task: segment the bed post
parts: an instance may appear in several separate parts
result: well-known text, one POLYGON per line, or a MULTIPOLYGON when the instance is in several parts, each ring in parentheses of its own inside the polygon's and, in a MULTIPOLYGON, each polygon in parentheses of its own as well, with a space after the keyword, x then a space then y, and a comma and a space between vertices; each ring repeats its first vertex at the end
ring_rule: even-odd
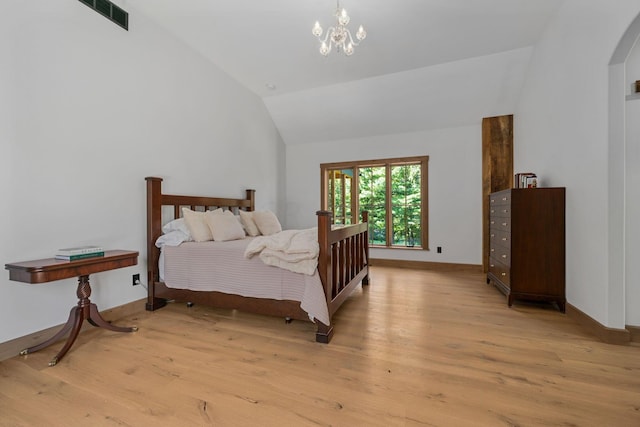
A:
MULTIPOLYGON (((333 285, 332 267, 331 250, 329 242, 329 234, 331 227, 331 223, 332 213, 328 211, 317 211, 316 213, 318 222, 317 227, 319 248, 318 267, 319 276, 323 285, 325 294, 327 301, 327 306, 330 310, 331 306, 333 285)), ((316 319, 317 328, 316 337, 316 342, 328 343, 333 335, 333 325, 325 325, 316 319)))
POLYGON ((147 272, 148 296, 146 306, 146 310, 151 311, 158 309, 166 305, 166 301, 155 297, 155 283, 159 281, 158 260, 159 260, 160 250, 155 246, 155 242, 161 234, 161 220, 162 193, 161 188, 162 178, 154 177, 146 177, 147 185, 147 272))
POLYGON ((250 201, 250 205, 247 209, 247 211, 254 211, 255 209, 255 189, 247 189, 246 192, 246 199, 250 201))
POLYGON ((368 211, 362 211, 362 221, 367 224, 367 228, 365 232, 363 237, 364 253, 365 258, 364 261, 365 265, 367 265, 367 271, 366 275, 362 278, 362 286, 369 285, 369 235, 368 237, 369 223, 368 225, 369 218, 368 211))

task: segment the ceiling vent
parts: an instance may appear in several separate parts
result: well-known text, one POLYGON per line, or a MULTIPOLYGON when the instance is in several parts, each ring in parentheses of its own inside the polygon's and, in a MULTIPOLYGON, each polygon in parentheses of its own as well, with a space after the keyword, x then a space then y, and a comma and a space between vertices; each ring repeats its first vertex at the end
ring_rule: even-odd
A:
POLYGON ((90 7, 116 24, 120 26, 126 30, 128 30, 128 13, 108 0, 78 0, 90 7))

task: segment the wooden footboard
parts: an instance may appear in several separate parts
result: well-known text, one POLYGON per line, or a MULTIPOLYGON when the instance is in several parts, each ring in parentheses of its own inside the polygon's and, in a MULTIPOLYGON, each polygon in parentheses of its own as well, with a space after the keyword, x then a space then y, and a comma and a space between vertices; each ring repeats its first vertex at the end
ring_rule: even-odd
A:
MULTIPOLYGON (((236 309, 249 312, 305 320, 309 320, 297 301, 248 298, 216 292, 189 291, 169 288, 160 281, 158 262, 161 250, 155 246, 155 242, 162 232, 163 208, 168 206, 172 214, 167 220, 181 217, 181 207, 212 209, 221 207, 236 211, 240 209, 250 211, 255 210, 255 190, 246 190, 246 199, 238 199, 162 194, 161 184, 163 178, 147 177, 147 241, 148 293, 146 309, 152 311, 165 306, 167 300, 171 300, 200 303, 215 307, 236 309)), ((330 211, 317 211, 319 252, 318 269, 324 290, 330 319, 358 284, 367 285, 369 281, 368 270, 369 251, 368 246, 368 214, 363 212, 363 223, 332 229, 330 211)), ((333 334, 333 321, 328 326, 316 320, 317 328, 316 341, 328 344, 333 334)))
MULTIPOLYGON (((362 223, 333 229, 331 223, 332 213, 327 211, 316 211, 318 222, 318 239, 320 250, 318 262, 318 270, 324 288, 330 319, 358 284, 368 285, 369 281, 368 270, 369 250, 368 241, 368 212, 363 212, 362 223)), ((318 329, 315 341, 329 343, 333 333, 333 325, 324 325, 317 321, 318 329)))

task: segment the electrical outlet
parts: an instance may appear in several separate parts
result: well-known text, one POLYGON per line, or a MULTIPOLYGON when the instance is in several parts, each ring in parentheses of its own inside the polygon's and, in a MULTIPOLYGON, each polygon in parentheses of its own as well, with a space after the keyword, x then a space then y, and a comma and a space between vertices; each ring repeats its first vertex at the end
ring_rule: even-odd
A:
POLYGON ((140 284, 140 274, 133 274, 132 279, 132 285, 135 286, 140 284))
POLYGON ((442 247, 438 246, 437 249, 437 253, 442 253, 442 247))

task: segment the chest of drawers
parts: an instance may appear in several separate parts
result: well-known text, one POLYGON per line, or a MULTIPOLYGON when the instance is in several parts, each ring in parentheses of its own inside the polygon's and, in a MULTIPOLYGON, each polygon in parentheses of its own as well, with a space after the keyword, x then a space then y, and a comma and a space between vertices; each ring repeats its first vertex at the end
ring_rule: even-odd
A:
POLYGON ((507 296, 509 307, 516 300, 539 300, 556 302, 560 310, 564 313, 566 300, 565 293, 565 188, 536 188, 532 189, 511 189, 489 194, 489 268, 486 283, 492 283, 507 296))

